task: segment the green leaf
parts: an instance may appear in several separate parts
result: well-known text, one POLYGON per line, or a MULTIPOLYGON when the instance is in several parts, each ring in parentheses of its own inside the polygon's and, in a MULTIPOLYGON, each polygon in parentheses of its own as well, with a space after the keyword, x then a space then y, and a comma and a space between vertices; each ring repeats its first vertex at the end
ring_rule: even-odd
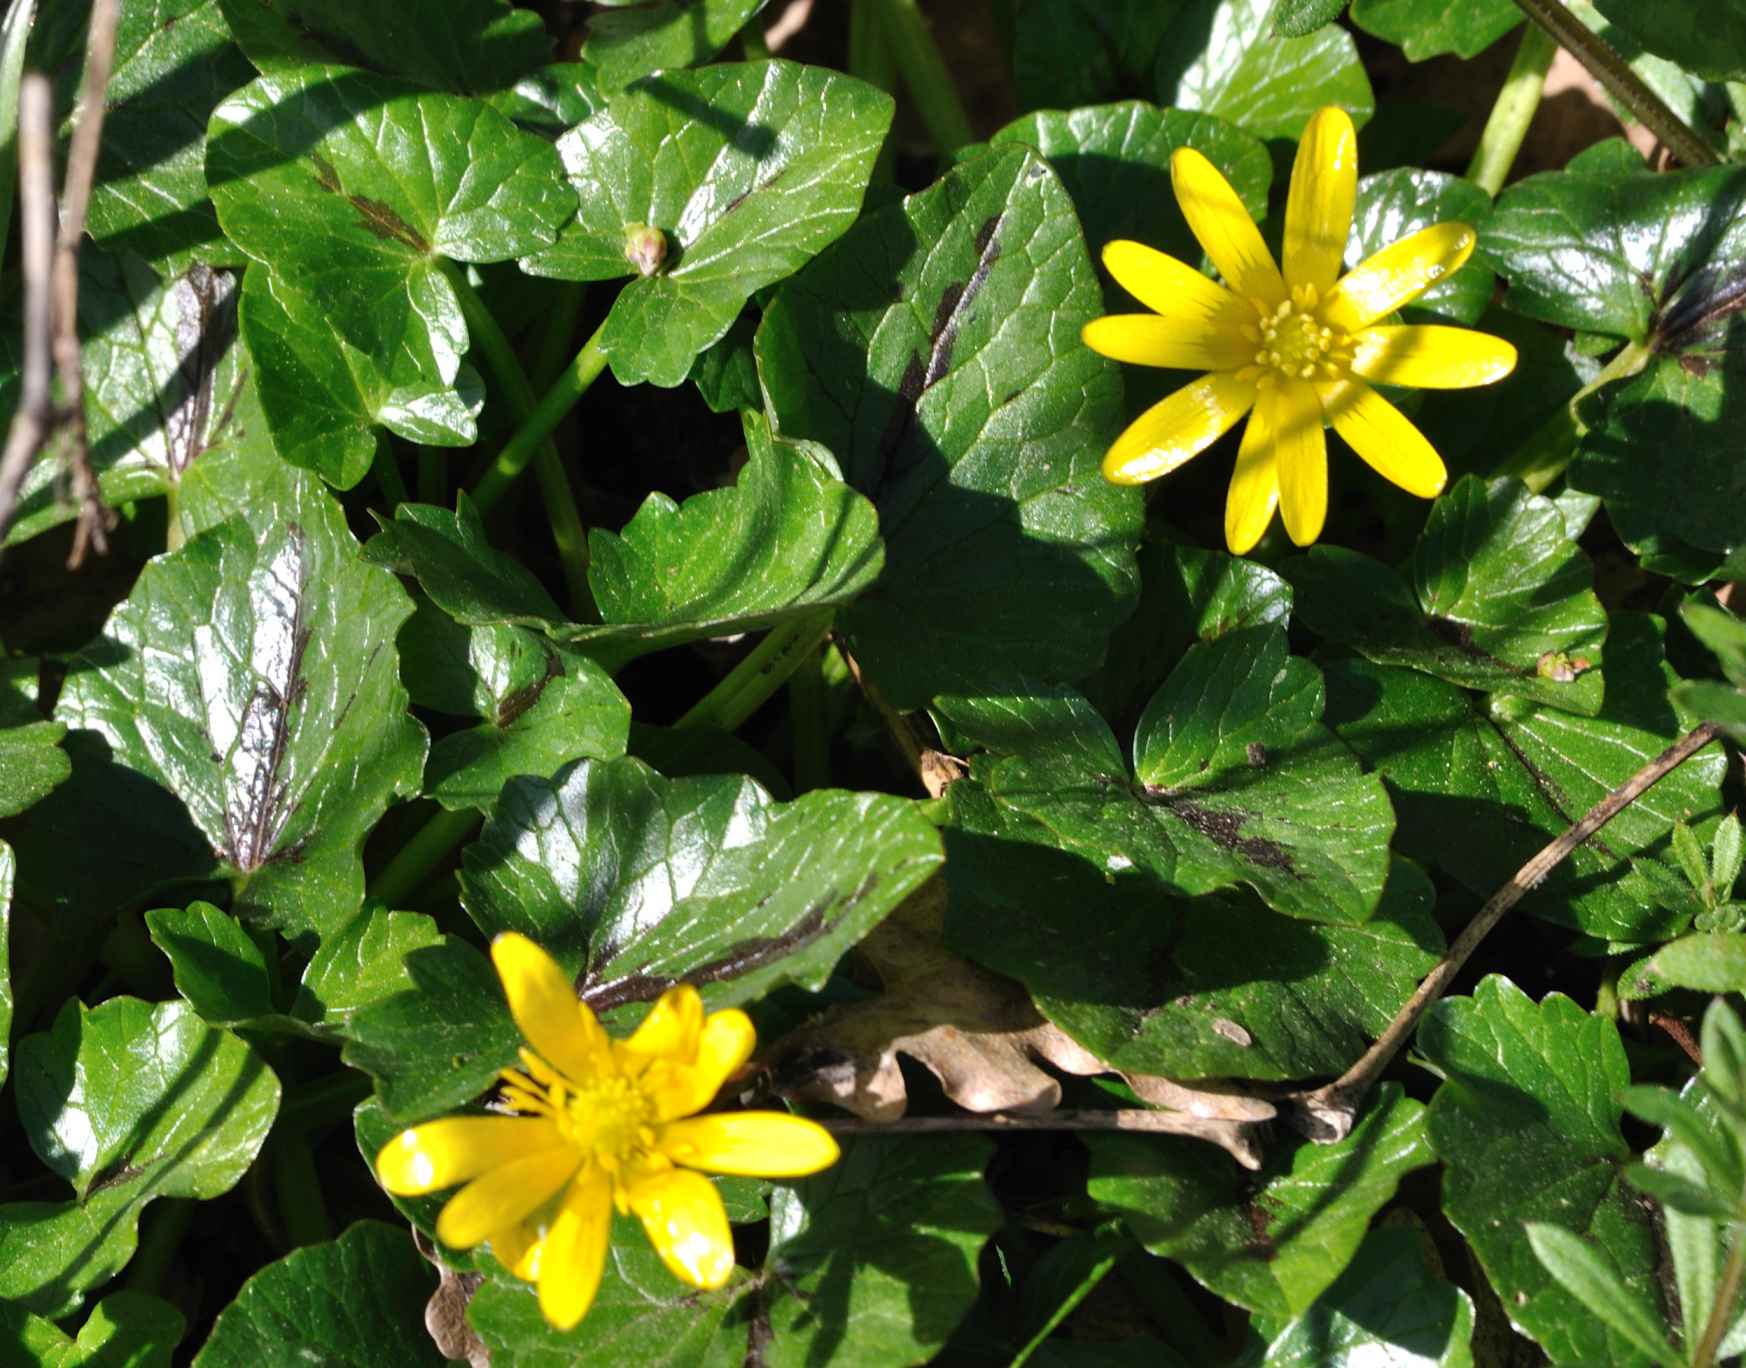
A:
POLYGON ((1320 546, 1280 567, 1295 589, 1297 618, 1326 637, 1349 646, 1377 664, 1412 668, 1464 687, 1522 697, 1588 716, 1601 712, 1604 686, 1601 665, 1608 618, 1593 590, 1593 566, 1570 537, 1558 508, 1509 477, 1487 483, 1468 475, 1435 503, 1403 576, 1356 552, 1320 546))
POLYGON ((445 0, 440 23, 430 22, 415 9, 394 5, 354 5, 345 0, 218 0, 240 44, 255 66, 268 75, 318 63, 363 68, 443 90, 472 94, 503 91, 550 59, 552 43, 538 15, 499 0, 445 0))
MULTIPOLYGON (((1479 897, 1489 896, 1529 858, 1679 737, 1683 727, 1665 700, 1670 673, 1661 662, 1659 621, 1638 614, 1615 615, 1603 659, 1609 685, 1603 710, 1593 719, 1508 698, 1482 699, 1424 674, 1348 659, 1328 664, 1328 722, 1343 740, 1386 779, 1399 822, 1397 850, 1442 870, 1479 897)), ((1619 881, 1628 860, 1664 849, 1675 820, 1696 821, 1714 812, 1725 761, 1719 750, 1705 749, 1631 804, 1522 900, 1525 911, 1611 941, 1654 942, 1683 929, 1678 921, 1619 881)))
POLYGON ((1579 1299, 1591 1312, 1655 1362, 1675 1368, 1687 1361, 1667 1341, 1658 1315, 1642 1290, 1628 1288, 1606 1255, 1566 1229, 1552 1224, 1529 1222, 1523 1227, 1535 1255, 1564 1289, 1579 1299))
POLYGON ((1505 306, 1546 322, 1670 348, 1684 347, 1693 328, 1712 315, 1717 291, 1738 275, 1746 256, 1746 218, 1737 211, 1746 195, 1746 169, 1725 167, 1658 173, 1644 167, 1634 150, 1619 142, 1592 147, 1563 170, 1527 177, 1504 192, 1490 218, 1481 226, 1480 255, 1509 280, 1505 306))
POLYGON ((1149 879, 1161 891, 1185 896, 1248 884, 1276 912, 1315 921, 1358 924, 1372 915, 1383 890, 1393 818, 1383 789, 1319 723, 1323 693, 1320 671, 1287 653, 1284 632, 1275 626, 1238 629, 1208 644, 1194 646, 1149 705, 1136 733, 1132 779, 1107 726, 1077 693, 1028 687, 1023 694, 976 699, 943 698, 937 707, 957 754, 977 749, 969 778, 948 790, 954 824, 972 834, 1063 848, 1111 875, 1149 879))
POLYGON ((978 1251, 1001 1224, 1001 1211, 981 1178, 993 1150, 982 1137, 962 1136, 872 1137, 848 1144, 836 1166, 792 1186, 777 1186, 771 1200, 770 1245, 758 1315, 767 1322, 771 1339, 762 1359, 773 1368, 794 1368, 846 1359, 879 1364, 923 1363, 941 1347, 978 1296, 978 1251))
MULTIPOLYGON (((1384 248, 1434 224, 1456 221, 1480 231, 1492 212, 1492 202, 1482 189, 1469 180, 1439 172, 1400 168, 1365 177, 1359 183, 1346 265, 1353 266, 1384 248)), ((1480 320, 1494 294, 1494 274, 1482 263, 1470 261, 1459 270, 1417 297, 1405 310, 1408 320, 1471 325, 1480 320)))
POLYGON ((268 964, 263 946, 234 919, 210 903, 195 902, 186 909, 158 909, 146 913, 145 922, 154 944, 170 959, 177 990, 204 1020, 213 1025, 229 1026, 272 1015, 275 1010, 268 964))
POLYGON ((49 1322, 17 1308, 0 1307, 0 1344, 28 1356, 17 1361, 39 1368, 170 1368, 173 1351, 186 1332, 186 1322, 180 1310, 160 1298, 136 1291, 122 1290, 110 1294, 94 1307, 74 1340, 49 1322))
MULTIPOLYGON (((251 66, 233 40, 220 0, 156 0, 151 5, 122 5, 105 99, 106 117, 86 223, 94 240, 107 249, 137 253, 167 277, 179 275, 196 261, 211 265, 240 265, 244 259, 220 231, 208 194, 203 155, 208 116, 225 96, 252 78, 251 66)), ((61 134, 70 138, 81 80, 89 6, 44 6, 31 65, 59 71, 56 108, 69 112, 61 134), (54 54, 42 50, 56 10, 64 10, 54 54)))
POLYGON ((1443 0, 1352 0, 1351 21, 1366 32, 1402 47, 1409 60, 1415 62, 1452 54, 1464 59, 1472 59, 1522 22, 1522 13, 1511 0, 1469 0, 1452 6, 1443 0))
POLYGON ((134 1251, 140 1210, 155 1196, 209 1199, 231 1189, 254 1160, 278 1111, 278 1080, 242 1040, 202 1023, 187 1005, 114 997, 93 1010, 73 999, 59 1012, 51 1030, 19 1042, 14 1078, 20 1123, 37 1156, 78 1193, 71 1202, 17 1202, 0 1206, 0 1295, 44 1315, 59 1317, 79 1306, 84 1292, 113 1278, 134 1251))
POLYGON ((749 1280, 737 1277, 718 1290, 698 1291, 677 1280, 656 1255, 635 1218, 615 1218, 601 1285, 584 1321, 571 1332, 556 1332, 541 1317, 533 1285, 518 1282, 495 1266, 468 1306, 468 1319, 489 1347, 493 1368, 569 1368, 577 1364, 635 1364, 642 1368, 696 1368, 742 1361, 748 1349, 745 1330, 727 1320, 751 1290, 749 1280))
POLYGON ((1376 915, 1358 927, 1318 926, 1269 912, 1250 896, 1221 894, 1186 902, 1163 895, 1147 880, 1112 878, 1104 867, 1040 846, 947 832, 948 942, 957 952, 1023 983, 1043 1014, 1112 1068, 1179 1078, 1215 1077, 1284 1080, 1338 1073, 1377 1036, 1436 961, 1444 942, 1430 914, 1433 894, 1429 880, 1410 863, 1396 860, 1376 915), (1058 915, 1065 906, 1076 910, 1070 921, 1058 915))
POLYGON ((448 1361, 434 1347, 424 1324, 424 1304, 436 1286, 432 1270, 404 1231, 376 1221, 359 1221, 333 1242, 301 1248, 255 1273, 217 1319, 209 1339, 194 1360, 195 1368, 255 1368, 260 1364, 295 1361, 318 1362, 338 1368, 375 1368, 381 1364, 441 1366, 448 1361))
POLYGON ((325 938, 306 968, 291 1010, 297 1018, 343 1032, 354 1013, 416 986, 406 967, 406 957, 413 951, 442 942, 432 918, 411 912, 385 912, 375 903, 366 903, 365 908, 341 929, 325 938))
POLYGON ((1746 689, 1746 624, 1734 615, 1698 598, 1689 598, 1680 605, 1681 618, 1701 644, 1714 654, 1728 680, 1737 687, 1746 689))
POLYGON ((1651 954, 1629 966, 1619 977, 1620 996, 1629 999, 1650 998, 1679 987, 1712 994, 1746 991, 1746 936, 1738 933, 1698 933, 1671 940, 1651 954))
POLYGON ((747 413, 744 422, 750 456, 733 487, 699 492, 680 505, 661 493, 651 493, 621 533, 591 532, 589 580, 605 626, 561 629, 559 636, 612 662, 699 639, 762 629, 824 607, 850 602, 876 582, 885 563, 877 516, 870 501, 842 482, 816 447, 773 440, 762 415, 747 413))
POLYGON ((510 782, 480 838, 464 852, 461 898, 486 935, 514 929, 538 941, 572 972, 582 970, 582 998, 597 1009, 651 1000, 681 978, 698 986, 713 1009, 745 1003, 787 982, 819 990, 842 954, 933 873, 941 861, 939 837, 911 803, 891 796, 818 790, 781 805, 744 776, 716 776, 668 781, 635 759, 578 762, 550 780, 523 778, 510 782))
POLYGON ((1272 15, 1273 32, 1276 36, 1288 38, 1306 36, 1338 19, 1346 6, 1346 0, 1277 0, 1272 15))
MULTIPOLYGON (((138 256, 113 256, 88 248, 80 253, 79 311, 81 324, 85 411, 90 457, 104 501, 112 507, 164 494, 179 483, 192 463, 238 444, 268 443, 246 361, 236 345, 236 277, 196 264, 165 282, 138 256)), ((8 544, 23 541, 74 517, 78 505, 67 497, 59 461, 38 461, 21 486, 18 519, 7 534, 8 544)), ((0 402, 16 402, 16 356, 11 357, 0 402)))
POLYGON ((479 263, 507 260, 550 243, 573 207, 550 143, 519 130, 483 102, 409 87, 357 71, 308 66, 265 76, 226 99, 213 114, 206 157, 213 196, 226 235, 265 268, 248 272, 241 307, 242 334, 258 367, 262 403, 281 455, 345 488, 360 479, 374 452, 370 426, 378 423, 421 445, 470 445, 477 400, 456 388, 469 336, 442 258, 479 263))
POLYGON ((0 730, 0 818, 14 816, 28 809, 70 776, 72 765, 60 745, 67 729, 59 723, 39 721, 0 730))
POLYGON ((1731 355, 1717 360, 1691 353, 1654 358, 1643 372, 1627 382, 1600 391, 1586 411, 1590 423, 1568 472, 1571 486, 1603 497, 1611 517, 1626 523, 1635 536, 1656 535, 1710 551, 1729 552, 1746 544, 1746 516, 1738 501, 1746 489, 1746 451, 1733 420, 1733 406, 1746 373, 1742 358, 1731 355))
POLYGON ((431 946, 413 949, 402 961, 414 987, 360 1008, 351 1017, 343 1062, 372 1075, 377 1080, 377 1098, 386 1114, 394 1121, 421 1120, 472 1102, 494 1082, 500 1069, 515 1063, 522 1038, 513 1021, 491 962, 467 942, 445 937, 431 946))
POLYGON ((425 771, 425 794, 449 811, 467 807, 487 811, 510 778, 523 774, 549 776, 574 759, 609 759, 624 754, 630 727, 631 705, 604 670, 590 659, 557 648, 518 628, 496 630, 525 638, 530 649, 515 652, 515 660, 525 667, 490 679, 497 687, 480 725, 444 736, 433 744, 425 771), (524 669, 531 662, 538 671, 530 676, 524 669))
POLYGON ((1276 37, 1269 22, 1272 0, 1188 0, 1160 49, 1156 77, 1159 104, 1214 113, 1264 139, 1297 139, 1312 113, 1326 105, 1339 105, 1363 125, 1374 110, 1374 96, 1351 35, 1333 25, 1302 38, 1276 37))
POLYGON ((1473 1303, 1466 1293, 1426 1268, 1430 1237, 1412 1228, 1386 1226, 1370 1232, 1346 1269, 1309 1310, 1286 1325, 1268 1344, 1261 1368, 1364 1368, 1368 1365, 1397 1364, 1428 1368, 1472 1368, 1473 1303))
POLYGON ((1536 1004, 1506 979, 1493 975, 1480 982, 1471 998, 1446 999, 1432 1006, 1418 1032, 1418 1047, 1445 1078, 1430 1107, 1430 1139, 1445 1166, 1442 1209, 1470 1245, 1515 1324, 1541 1344, 1554 1362, 1636 1364, 1645 1361, 1632 1346, 1561 1285, 1535 1257, 1524 1225, 1541 1220, 1585 1238, 1603 1251, 1620 1274, 1628 1294, 1657 1304, 1655 1235, 1637 1201, 1619 1180, 1630 1151, 1619 1130, 1618 1096, 1629 1080, 1626 1057, 1612 1020, 1590 1014, 1557 993, 1536 1004))
POLYGON ((36 0, 20 0, 9 7, 0 25, 0 255, 4 252, 11 226, 17 159, 17 134, 20 90, 28 43, 35 15, 36 0))
POLYGON ((14 1005, 11 978, 11 962, 10 939, 13 890, 16 874, 16 858, 10 846, 0 840, 0 1084, 4 1083, 9 1070, 10 1058, 9 1044, 14 1005))
POLYGON ((1150 93, 1152 70, 1163 41, 1184 0, 1021 0, 1012 7, 1012 61, 1014 86, 1022 109, 1064 109, 1150 93))
POLYGON ((522 264, 534 274, 589 281, 638 274, 625 249, 626 230, 649 226, 666 236, 665 269, 633 280, 618 294, 599 339, 619 382, 677 386, 689 375, 695 357, 725 334, 753 292, 788 276, 843 233, 858 213, 871 169, 894 111, 891 98, 873 86, 824 68, 775 61, 725 65, 649 77, 610 101, 607 108, 560 139, 558 149, 581 207, 554 247, 531 254, 522 264))
POLYGON ((1085 689, 1102 714, 1115 721, 1118 735, 1127 735, 1148 701, 1194 641, 1212 641, 1238 628, 1289 623, 1293 602, 1292 587, 1273 571, 1257 563, 1220 552, 1160 542, 1146 542, 1140 549, 1141 597, 1134 614, 1113 633, 1106 662, 1085 689))
MULTIPOLYGON (((1170 185, 1169 160, 1177 148, 1190 147, 1206 156, 1226 177, 1257 222, 1265 216, 1272 165, 1265 145, 1257 137, 1215 116, 1186 110, 1162 109, 1139 100, 1095 107, 1041 111, 1013 121, 989 139, 992 149, 1020 144, 1036 148, 1050 163, 1073 202, 1089 246, 1095 254, 1113 239, 1137 240, 1192 264, 1201 260, 1203 253, 1181 213, 1170 185)), ((1112 283, 1104 290, 1105 312, 1135 312, 1133 298, 1112 283)), ((1059 69, 1059 53, 1050 60, 1059 69)))
POLYGON ((1435 1161, 1426 1138, 1425 1107, 1403 1096, 1397 1083, 1382 1084, 1362 1119, 1346 1140, 1327 1145, 1304 1142, 1274 1150, 1260 1176, 1246 1174, 1227 1154, 1202 1142, 1163 1136, 1088 1136, 1091 1158, 1090 1197, 1118 1213, 1150 1252, 1176 1261, 1209 1290, 1252 1311, 1278 1317, 1299 1317, 1332 1285, 1360 1247, 1371 1219, 1392 1197, 1403 1175, 1435 1161))
POLYGON ((392 522, 377 516, 382 530, 367 544, 366 560, 394 571, 415 576, 432 601, 455 622, 470 626, 508 624, 544 627, 564 616, 543 586, 520 562, 490 546, 481 514, 465 493, 459 494, 454 512, 425 504, 399 503, 392 522))
POLYGON ((652 3, 595 13, 588 21, 588 34, 582 50, 583 59, 594 66, 603 89, 614 92, 655 71, 700 65, 716 54, 764 4, 766 0, 656 0, 652 3))
MULTIPOLYGON (((56 711, 60 720, 99 733, 120 762, 176 794, 235 884, 234 912, 259 923, 322 934, 345 923, 362 902, 361 842, 394 797, 415 793, 424 745, 422 728, 408 715, 394 650, 394 634, 411 610, 409 598, 388 573, 362 564, 338 504, 309 476, 274 463, 268 476, 249 486, 255 500, 248 517, 228 517, 147 566, 96 642, 81 652, 56 711)), ((191 487, 183 500, 189 517, 211 512, 207 494, 191 487)))
POLYGON ((1591 0, 1597 10, 1645 48, 1710 81, 1733 81, 1746 76, 1746 5, 1740 0, 1668 0, 1649 14, 1626 0, 1591 0))
POLYGON ((1096 664, 1110 628, 1129 610, 1135 579, 1130 547, 1139 532, 1139 495, 1104 482, 1097 464, 1119 418, 1118 371, 1079 343, 1080 327, 1099 312, 1099 293, 1071 204, 1059 181, 1032 152, 1011 147, 963 163, 929 189, 861 219, 845 237, 781 290, 756 335, 759 369, 774 421, 783 436, 816 439, 837 455, 846 479, 876 503, 887 563, 879 583, 837 619, 859 664, 898 709, 915 708, 942 691, 974 692, 1018 672, 1051 678, 1080 677, 1096 664))

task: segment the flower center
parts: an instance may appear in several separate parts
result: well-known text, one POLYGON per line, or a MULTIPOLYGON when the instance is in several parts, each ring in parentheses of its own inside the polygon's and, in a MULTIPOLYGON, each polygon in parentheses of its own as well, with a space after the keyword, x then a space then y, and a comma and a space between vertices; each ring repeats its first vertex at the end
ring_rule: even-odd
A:
POLYGON ((654 1146, 656 1138, 651 1100, 634 1079, 615 1074, 577 1083, 561 1075, 531 1051, 523 1049, 521 1056, 527 1072, 507 1068, 502 1072, 504 1100, 518 1112, 549 1116, 567 1139, 611 1173, 654 1146))
POLYGON ((1293 288, 1291 298, 1270 309, 1257 303, 1258 323, 1243 328, 1245 337, 1257 344, 1251 376, 1263 384, 1284 378, 1308 381, 1339 379, 1349 367, 1353 354, 1353 342, 1348 334, 1323 322, 1319 315, 1317 290, 1309 284, 1293 288))

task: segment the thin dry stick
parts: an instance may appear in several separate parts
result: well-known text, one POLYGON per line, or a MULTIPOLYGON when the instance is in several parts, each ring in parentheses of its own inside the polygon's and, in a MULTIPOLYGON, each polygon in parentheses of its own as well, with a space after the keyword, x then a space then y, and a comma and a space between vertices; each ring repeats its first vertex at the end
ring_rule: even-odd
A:
POLYGON ((902 1117, 887 1121, 829 1118, 818 1122, 832 1134, 858 1136, 985 1131, 1112 1131, 1177 1134, 1220 1144, 1251 1169, 1259 1168, 1260 1156, 1253 1135, 1265 1123, 1195 1117, 1185 1113, 1141 1108, 1066 1110, 1030 1115, 999 1113, 950 1116, 902 1117))
POLYGON ((53 426, 50 341, 52 321, 51 276, 55 228, 55 209, 52 168, 51 87, 46 77, 32 73, 22 79, 17 143, 20 175, 19 211, 21 228, 24 317, 20 398, 0 461, 0 544, 11 524, 23 479, 53 426))
POLYGON ((1342 1139, 1350 1132, 1359 1102, 1414 1031, 1422 1014, 1445 990, 1484 937, 1526 893, 1541 883, 1566 857, 1645 792, 1716 737, 1719 729, 1712 723, 1702 724, 1654 759, 1594 807, 1582 819, 1532 857, 1483 906, 1370 1049, 1332 1084, 1292 1098, 1298 1109, 1294 1120, 1313 1140, 1330 1141, 1342 1139))
POLYGON ((68 155, 54 268, 54 355, 64 403, 64 421, 68 432, 67 457, 80 517, 67 567, 78 568, 89 545, 102 554, 107 551, 106 533, 114 518, 101 499, 97 481, 90 465, 83 398, 81 350, 77 330, 78 256, 95 174, 120 10, 120 0, 95 0, 90 20, 80 104, 68 155))

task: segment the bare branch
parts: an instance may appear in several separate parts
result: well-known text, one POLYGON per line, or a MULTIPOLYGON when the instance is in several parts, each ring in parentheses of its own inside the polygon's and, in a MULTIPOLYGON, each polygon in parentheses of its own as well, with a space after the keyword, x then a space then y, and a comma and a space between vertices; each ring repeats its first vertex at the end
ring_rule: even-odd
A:
POLYGON ((22 481, 53 427, 51 372, 52 297, 51 280, 55 227, 52 155, 52 98, 48 79, 35 73, 22 78, 18 132, 24 321, 20 400, 0 460, 0 544, 12 522, 22 481))
POLYGON ((1033 1131, 1112 1131, 1180 1135, 1217 1143, 1250 1169, 1259 1169, 1262 1157, 1256 1139, 1267 1123, 1195 1116, 1187 1113, 1141 1108, 1102 1110, 1065 1110, 1035 1115, 992 1114, 895 1118, 883 1121, 829 1118, 819 1119, 819 1124, 836 1135, 867 1136, 952 1132, 1033 1131))
POLYGON ((1655 784, 1717 737, 1718 728, 1706 722, 1655 758, 1526 863, 1483 906, 1370 1049, 1339 1078, 1322 1088, 1291 1096, 1293 1125, 1317 1141, 1338 1141, 1351 1131, 1359 1103, 1415 1029, 1425 1010, 1442 995, 1484 937, 1526 893, 1541 883, 1559 863, 1655 784))
POLYGON ((68 564, 73 569, 81 563, 88 545, 105 554, 108 528, 113 525, 113 515, 104 505, 89 460, 83 393, 81 349, 77 329, 78 259, 95 174, 120 11, 120 0, 94 0, 88 32, 84 75, 63 187, 60 225, 54 260, 54 359, 61 386, 68 439, 66 453, 80 516, 68 564))

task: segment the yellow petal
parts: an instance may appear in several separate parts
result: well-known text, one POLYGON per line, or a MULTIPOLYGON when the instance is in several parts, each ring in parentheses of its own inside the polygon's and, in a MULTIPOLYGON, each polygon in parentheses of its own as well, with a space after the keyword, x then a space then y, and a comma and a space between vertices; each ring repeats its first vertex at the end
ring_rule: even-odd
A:
POLYGON ((570 1330, 585 1316, 597 1293, 607 1253, 612 1216, 610 1178, 597 1166, 590 1163, 566 1191, 555 1221, 536 1247, 532 1270, 537 1278, 539 1306, 547 1322, 559 1330, 570 1330))
POLYGON ((700 1174, 682 1169, 670 1169, 636 1180, 627 1194, 632 1211, 641 1219, 651 1244, 672 1273, 692 1286, 707 1290, 722 1286, 732 1273, 735 1262, 730 1229, 723 1204, 713 1184, 700 1174))
POLYGON ((1336 283, 1321 312, 1324 322, 1350 333, 1363 329, 1407 303, 1460 268, 1470 256, 1476 243, 1476 233, 1465 223, 1453 222, 1434 225, 1404 238, 1366 259, 1336 283))
POLYGON ((553 1198, 579 1169, 583 1156, 574 1145, 563 1142, 559 1147, 527 1155, 491 1169, 465 1186, 441 1209, 435 1231, 445 1243, 457 1248, 469 1248, 526 1216, 553 1198))
POLYGON ((1295 544, 1304 547, 1316 541, 1325 523, 1328 500, 1327 454, 1321 406, 1315 390, 1303 380, 1283 380, 1262 393, 1257 408, 1271 408, 1269 422, 1275 446, 1280 511, 1288 533, 1295 544))
POLYGON ((1241 443, 1227 496, 1225 527, 1228 547, 1233 554, 1245 555, 1260 539, 1272 518, 1278 502, 1278 470, 1270 431, 1262 421, 1258 409, 1251 415, 1241 443))
POLYGON ((527 1041, 553 1068, 573 1081, 586 1081, 611 1070, 611 1055, 607 1038, 590 1010, 578 1000, 568 975, 541 947, 519 933, 507 932, 495 936, 490 949, 514 1020, 527 1041))
POLYGON ((1352 368, 1357 374, 1376 382, 1418 388, 1464 388, 1488 384, 1508 376, 1516 366, 1517 352, 1513 345, 1492 335, 1463 328, 1432 325, 1374 326, 1358 334, 1352 368))
POLYGON ((1317 386, 1324 412, 1336 431, 1368 465, 1393 483, 1419 497, 1430 498, 1440 494, 1448 477, 1443 463, 1431 444, 1401 412, 1364 382, 1352 380, 1317 386))
POLYGON ((676 1163, 716 1173, 768 1177, 798 1177, 817 1172, 835 1162, 841 1153, 836 1142, 825 1128, 805 1118, 777 1112, 736 1112, 694 1117, 672 1123, 662 1128, 658 1148, 676 1163))
POLYGON ((1190 148, 1178 148, 1171 158, 1172 185, 1179 205, 1193 233, 1230 288, 1247 300, 1260 301, 1272 309, 1287 298, 1284 282, 1260 234, 1238 196, 1220 172, 1202 154, 1190 148))
POLYGON ((1257 388, 1252 380, 1239 380, 1234 372, 1211 373, 1178 390, 1139 416, 1116 440, 1104 457, 1102 468, 1106 478, 1116 484, 1137 484, 1161 477, 1185 463, 1230 429, 1253 405, 1257 388))
POLYGON ((512 1275, 527 1281, 534 1281, 541 1236, 541 1231, 528 1221, 520 1221, 492 1233, 488 1238, 492 1254, 512 1275))
POLYGON ((1254 310, 1230 290, 1180 260, 1137 242, 1118 240, 1106 244, 1100 256, 1108 272, 1132 295, 1160 317, 1193 326, 1235 326, 1254 321, 1254 310))
POLYGON ((1310 285, 1324 294, 1338 278, 1351 226, 1356 190, 1358 162, 1355 127, 1344 110, 1332 106, 1323 108, 1312 117, 1300 138, 1288 194, 1282 250, 1285 281, 1291 286, 1310 285))
POLYGON ((385 1145, 376 1158, 376 1172, 386 1190, 398 1196, 417 1196, 468 1181, 487 1171, 564 1143, 555 1125, 544 1117, 468 1116, 444 1118, 405 1130, 385 1145))
POLYGON ((702 1000, 694 987, 681 984, 663 993, 631 1037, 619 1046, 621 1058, 626 1055, 669 1059, 689 1064, 694 1058, 704 1017, 702 1000))
POLYGON ((1191 324, 1150 314, 1104 316, 1084 325, 1081 340, 1094 351, 1115 360, 1148 366, 1203 371, 1239 368, 1253 360, 1259 344, 1245 338, 1235 326, 1226 328, 1191 324))
POLYGON ((657 1066, 644 1076, 643 1089, 653 1102, 656 1121, 667 1121, 697 1113, 710 1103, 728 1079, 749 1060, 756 1046, 755 1029, 746 1013, 732 1009, 708 1015, 698 1036, 695 1062, 689 1065, 657 1066))

